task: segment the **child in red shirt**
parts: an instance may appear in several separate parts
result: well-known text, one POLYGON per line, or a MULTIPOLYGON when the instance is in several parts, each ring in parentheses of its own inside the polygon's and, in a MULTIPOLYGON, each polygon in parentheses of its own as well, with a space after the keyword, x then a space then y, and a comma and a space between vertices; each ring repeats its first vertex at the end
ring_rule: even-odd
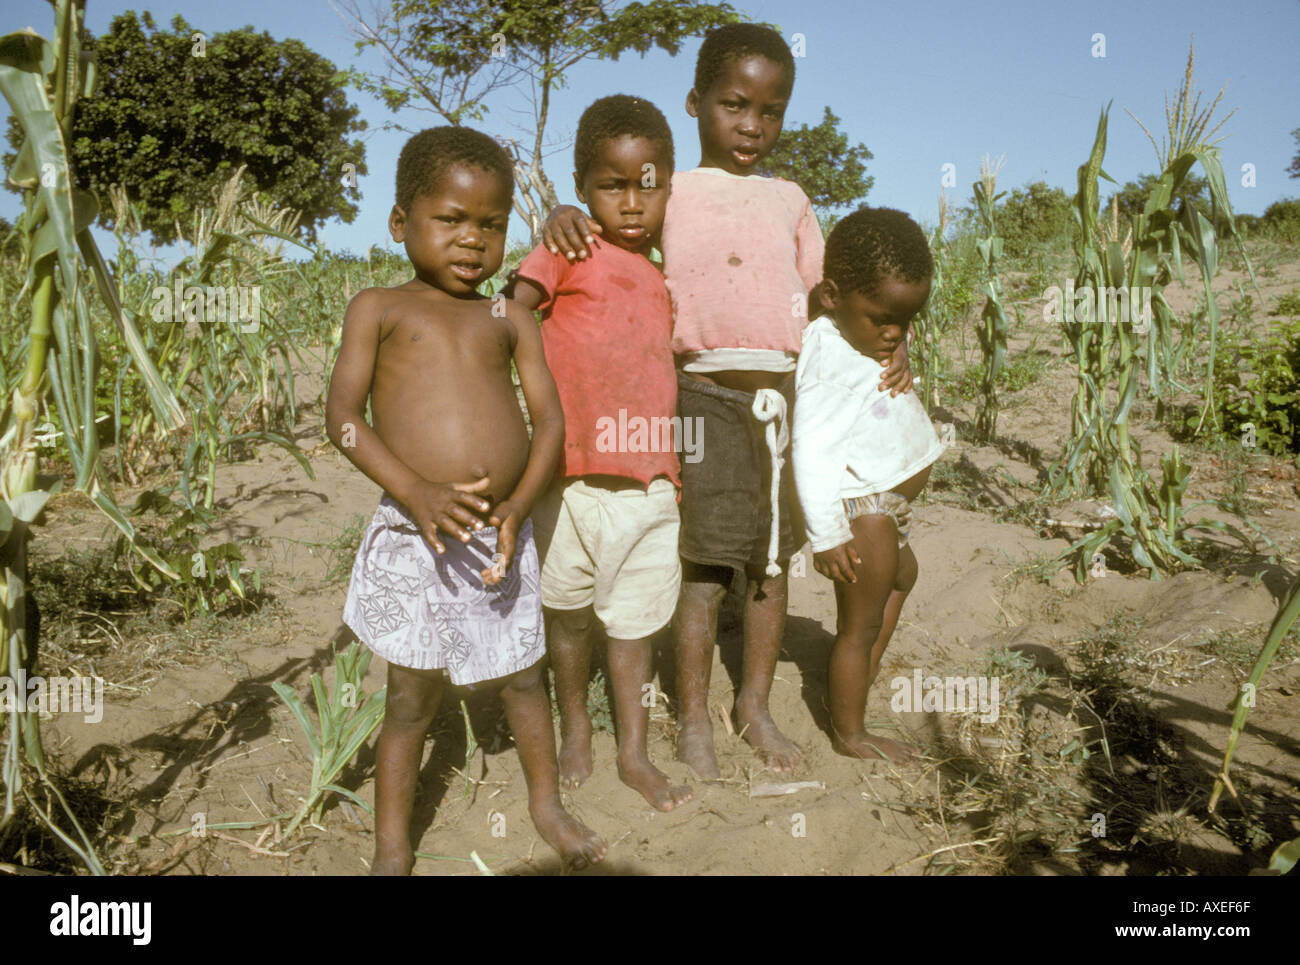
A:
MULTIPOLYGON (((708 437, 703 460, 683 466, 680 552, 686 566, 677 622, 678 756, 706 781, 720 778, 708 701, 720 605, 737 569, 747 576, 742 678, 731 713, 737 730, 775 771, 791 771, 803 756, 772 719, 769 702, 784 633, 788 593, 787 565, 802 536, 791 520, 797 503, 786 462, 789 450, 784 411, 792 400, 800 333, 807 316, 807 287, 821 276, 822 244, 809 203, 796 185, 753 176, 777 142, 793 87, 795 64, 782 36, 756 24, 729 24, 709 32, 700 50, 686 111, 698 121, 701 157, 697 170, 677 172, 667 219, 665 270, 677 313, 674 343, 679 369, 679 412, 708 437)), ((575 208, 560 205, 549 216, 542 237, 561 254, 581 263, 594 244, 596 227, 575 208)), ((906 392, 911 383, 904 345, 881 376, 884 388, 906 392)))
POLYGON ((586 710, 592 617, 599 619, 607 635, 621 780, 664 812, 691 798, 689 787, 675 786, 649 761, 646 744, 653 636, 670 623, 680 591, 678 487, 681 483, 677 450, 690 438, 676 417, 677 379, 671 347, 672 313, 661 271, 646 257, 660 235, 673 165, 671 132, 662 114, 646 100, 617 94, 594 102, 581 117, 575 145, 575 186, 605 234, 588 259, 575 264, 539 245, 521 264, 510 290, 515 301, 543 311, 542 338, 548 365, 556 381, 565 418, 564 460, 555 485, 536 505, 533 517, 542 551, 541 587, 562 732, 560 779, 569 786, 579 786, 592 772, 591 724, 586 710))

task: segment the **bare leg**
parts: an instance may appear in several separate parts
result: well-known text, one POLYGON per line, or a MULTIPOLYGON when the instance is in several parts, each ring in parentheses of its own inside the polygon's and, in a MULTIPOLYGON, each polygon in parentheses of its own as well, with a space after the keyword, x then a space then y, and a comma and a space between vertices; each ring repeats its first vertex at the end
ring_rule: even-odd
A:
POLYGON ((568 868, 581 868, 604 859, 607 848, 599 837, 565 810, 560 798, 553 725, 540 663, 505 678, 501 693, 509 724, 518 749, 528 791, 530 815, 537 830, 544 840, 558 852, 568 868))
POLYGON ((675 623, 679 710, 677 749, 677 758, 689 765, 702 780, 713 781, 720 777, 713 740, 713 731, 708 706, 709 688, 719 609, 732 575, 730 568, 705 566, 683 560, 683 581, 675 623))
POLYGON ((784 569, 780 576, 750 575, 745 605, 742 683, 735 702, 734 719, 744 738, 775 772, 794 770, 802 761, 802 753, 777 727, 770 714, 769 699, 784 633, 787 605, 788 575, 784 569))
POLYGON ((835 583, 838 616, 836 640, 830 656, 829 687, 834 749, 840 754, 867 759, 907 760, 914 751, 898 741, 867 733, 863 727, 867 694, 878 673, 883 654, 897 624, 901 608, 917 577, 917 564, 911 547, 897 548, 897 529, 891 517, 864 516, 853 521, 854 545, 863 563, 855 568, 856 584, 835 583))
POLYGON ((442 670, 419 670, 401 667, 390 663, 388 667, 386 710, 376 749, 376 841, 371 875, 409 875, 415 860, 411 840, 411 817, 425 737, 439 706, 444 686, 442 670))
POLYGON ((546 610, 547 626, 547 647, 555 677, 556 698, 561 717, 561 745, 559 753, 560 784, 570 789, 579 786, 592 775, 592 728, 587 709, 591 647, 590 636, 593 615, 591 607, 578 610, 546 610))
POLYGON ((618 774, 624 783, 641 793, 651 805, 662 811, 669 811, 692 797, 689 787, 670 785, 667 777, 651 763, 646 746, 648 718, 648 706, 643 699, 645 686, 650 680, 652 651, 650 638, 634 640, 609 640, 607 648, 611 679, 614 690, 614 706, 618 745, 618 774))

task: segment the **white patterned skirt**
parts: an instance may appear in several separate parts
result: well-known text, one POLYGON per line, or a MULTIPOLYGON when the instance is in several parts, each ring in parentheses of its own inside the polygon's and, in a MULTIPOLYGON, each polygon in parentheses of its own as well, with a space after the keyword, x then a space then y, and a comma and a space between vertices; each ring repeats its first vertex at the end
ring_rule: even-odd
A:
POLYGON ((539 566, 531 519, 520 526, 514 559, 502 583, 485 586, 480 573, 492 567, 499 532, 492 526, 476 531, 468 543, 450 537, 443 540, 445 552, 440 556, 424 538, 415 522, 393 498, 384 496, 363 537, 352 572, 342 620, 367 647, 391 663, 413 669, 445 669, 454 685, 472 684, 506 676, 535 664, 545 653, 539 566))

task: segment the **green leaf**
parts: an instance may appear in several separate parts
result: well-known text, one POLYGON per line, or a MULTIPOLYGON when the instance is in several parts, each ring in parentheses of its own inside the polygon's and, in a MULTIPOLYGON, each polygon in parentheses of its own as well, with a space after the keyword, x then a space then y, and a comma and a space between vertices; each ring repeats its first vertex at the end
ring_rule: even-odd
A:
MULTIPOLYGON (((320 723, 322 744, 328 746, 332 743, 334 732, 334 722, 331 703, 325 692, 323 682, 319 674, 313 672, 311 679, 318 719, 320 723)), ((336 681, 336 692, 340 689, 336 681)))
POLYGON ((1292 870, 1300 859, 1300 836, 1280 845, 1273 853, 1268 866, 1269 870, 1285 875, 1292 870))
POLYGON ((321 754, 321 748, 314 728, 311 724, 301 700, 294 689, 279 681, 274 681, 271 686, 281 698, 297 720, 306 738, 313 757, 318 759, 321 754))
POLYGON ((91 494, 92 499, 98 507, 123 534, 134 551, 138 553, 159 571, 171 579, 180 579, 180 573, 164 560, 153 548, 142 542, 138 541, 135 529, 106 491, 100 490, 91 494))
POLYGON ((373 817, 374 811, 371 806, 352 791, 337 785, 330 783, 322 785, 322 790, 331 791, 347 798, 364 809, 369 814, 373 817))

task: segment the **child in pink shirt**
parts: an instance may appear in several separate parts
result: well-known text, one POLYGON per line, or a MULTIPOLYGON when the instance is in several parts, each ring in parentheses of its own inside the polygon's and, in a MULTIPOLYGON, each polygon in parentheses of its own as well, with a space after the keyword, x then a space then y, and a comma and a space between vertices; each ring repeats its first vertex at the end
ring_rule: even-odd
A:
MULTIPOLYGON (((731 24, 709 32, 700 50, 686 111, 698 121, 702 157, 698 168, 674 175, 664 231, 665 274, 675 310, 673 348, 678 363, 679 415, 703 428, 702 461, 683 464, 680 551, 685 567, 676 623, 679 709, 678 756, 707 781, 720 777, 707 702, 719 608, 736 569, 747 575, 742 681, 731 713, 737 729, 775 771, 789 771, 800 763, 801 753, 773 722, 768 705, 784 630, 787 596, 787 562, 803 540, 792 520, 796 502, 789 471, 782 471, 790 448, 785 414, 793 401, 795 372, 810 288, 820 279, 824 244, 809 200, 795 184, 754 174, 777 141, 794 82, 794 61, 780 34, 755 24, 731 24)), ((595 227, 571 208, 556 208, 543 231, 547 246, 570 257, 585 257, 595 227)), ((910 382, 904 346, 883 376, 885 387, 905 391, 910 382)))

